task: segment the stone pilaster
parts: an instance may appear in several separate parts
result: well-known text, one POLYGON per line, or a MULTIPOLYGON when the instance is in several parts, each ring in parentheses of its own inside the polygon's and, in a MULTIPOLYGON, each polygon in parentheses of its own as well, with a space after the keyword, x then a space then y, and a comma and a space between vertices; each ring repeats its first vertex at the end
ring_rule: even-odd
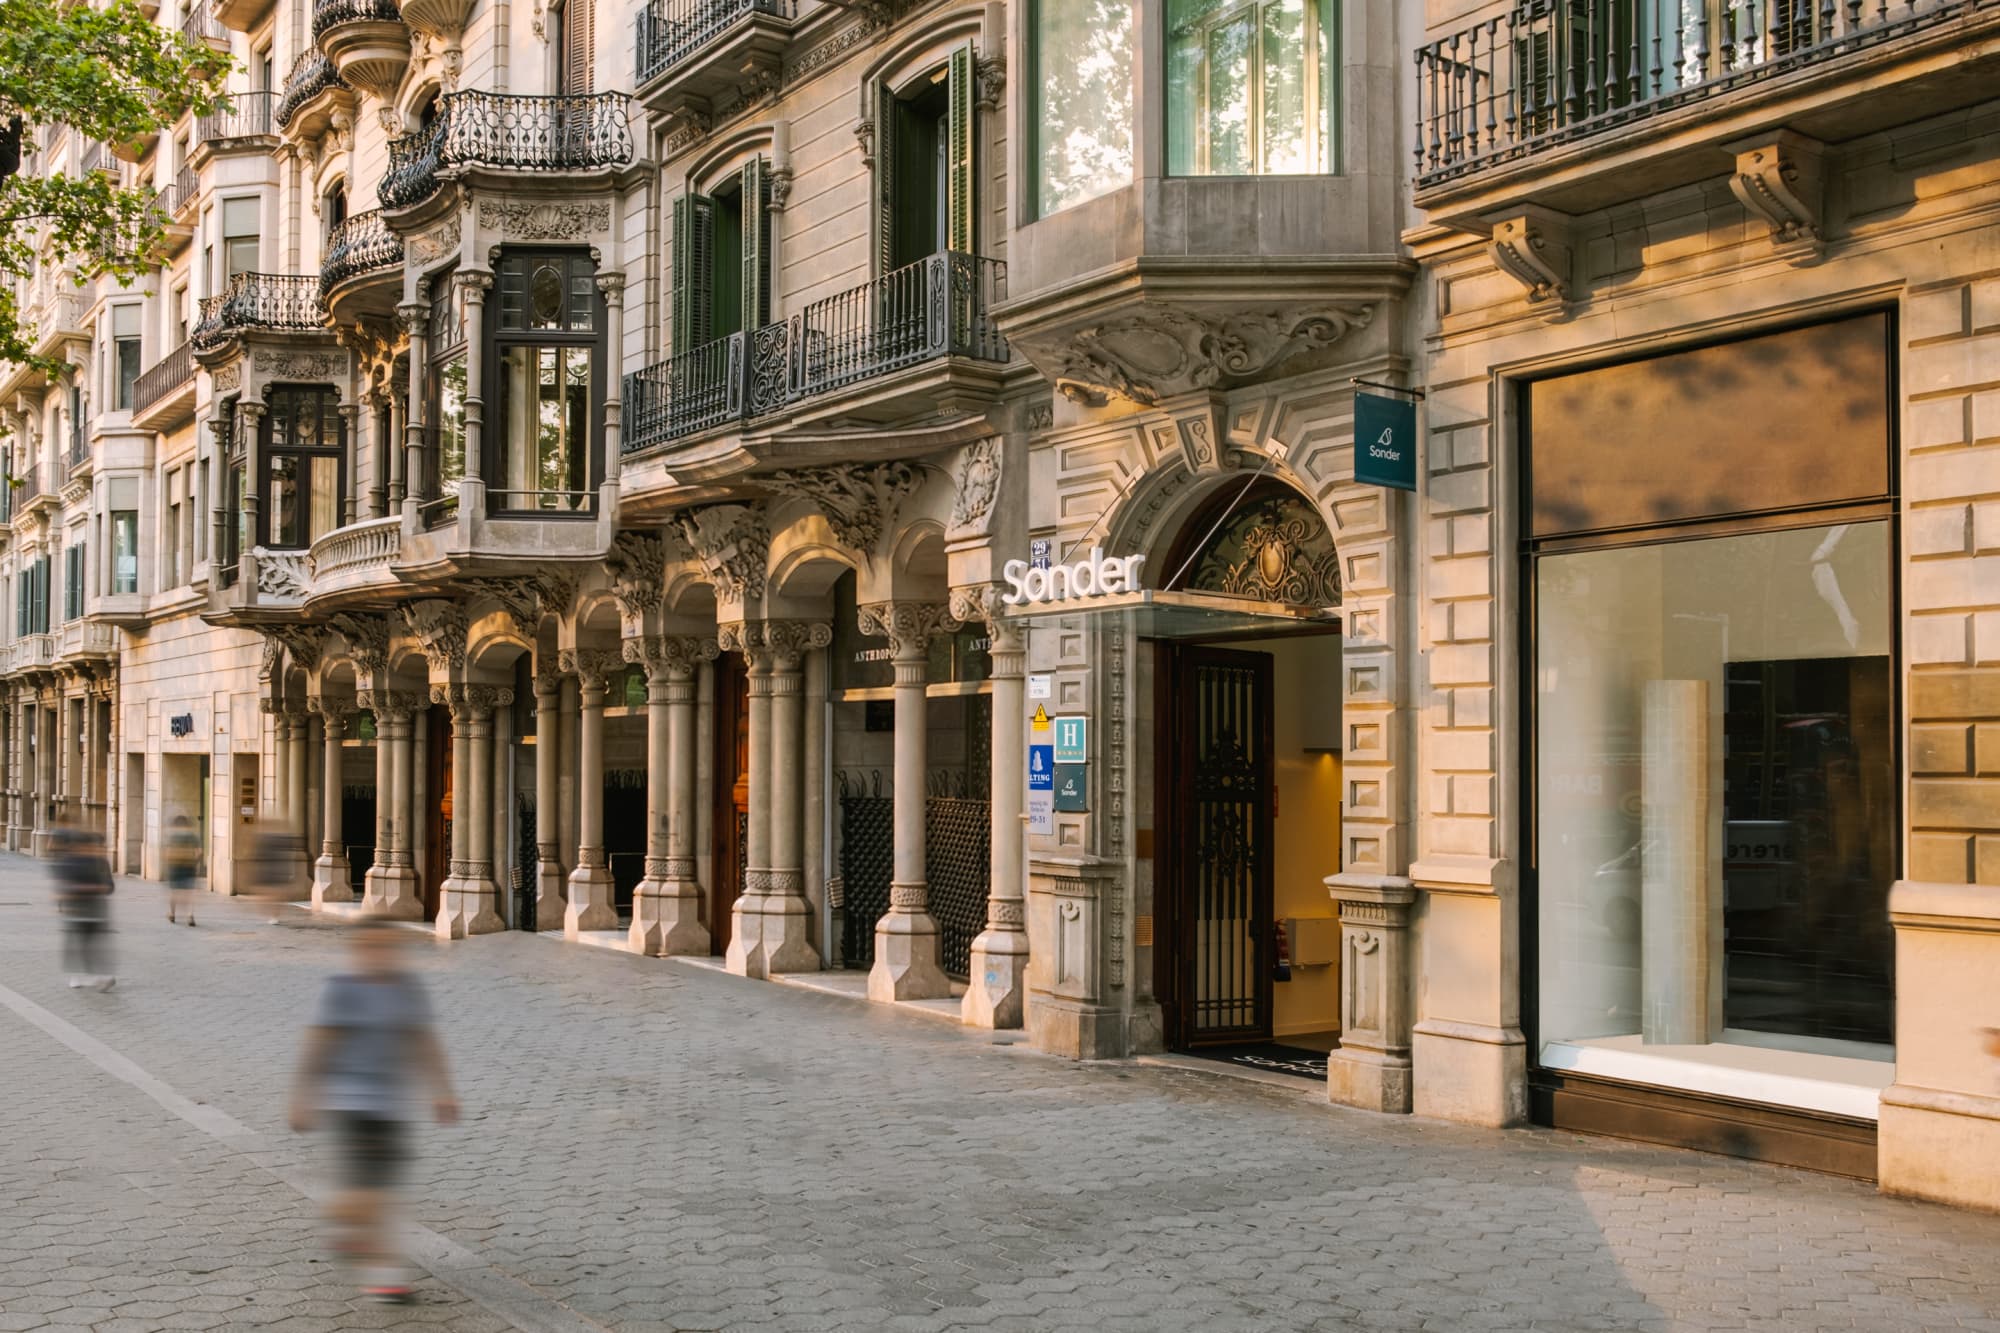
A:
POLYGON ((1025 920, 1025 744, 1022 732, 1025 697, 1026 628, 1006 617, 997 586, 954 589, 951 612, 963 622, 983 618, 989 629, 992 694, 991 712, 990 851, 987 924, 971 945, 968 988, 960 1011, 966 1024, 997 1029, 1023 1027, 1029 946, 1025 920))
POLYGON ((432 701, 450 707, 453 733, 453 796, 450 871, 441 888, 436 932, 442 940, 505 929, 497 910, 497 887, 493 881, 490 854, 492 709, 512 702, 512 690, 481 685, 435 684, 431 688, 432 701))
POLYGON ((563 674, 552 667, 538 665, 533 678, 537 723, 535 753, 536 775, 536 834, 537 844, 535 925, 538 931, 555 930, 567 914, 566 881, 560 858, 559 813, 560 751, 560 710, 563 674))
POLYGON ((715 639, 672 636, 625 640, 623 647, 625 660, 645 666, 648 685, 648 813, 645 873, 634 894, 630 942, 632 950, 650 955, 681 954, 705 956, 710 950, 710 934, 702 919, 702 889, 696 878, 692 836, 695 788, 694 739, 695 674, 700 662, 712 660, 720 649, 715 639))
POLYGON ((413 788, 412 717, 423 701, 415 693, 373 689, 363 694, 361 702, 375 714, 377 741, 377 818, 374 862, 364 877, 363 902, 370 911, 399 920, 418 920, 423 916, 421 891, 409 844, 412 815, 413 788))
POLYGON ((320 854, 313 867, 311 901, 316 908, 328 903, 347 903, 355 900, 350 878, 351 868, 344 849, 344 833, 342 825, 342 743, 348 719, 353 711, 347 701, 323 696, 313 702, 323 721, 322 838, 320 854))
POLYGON ((1383 875, 1372 886, 1349 874, 1326 880, 1337 902, 1341 924, 1341 1045, 1329 1058, 1329 1099, 1337 1103, 1385 1112, 1408 1113, 1412 1105, 1409 911, 1416 891, 1407 878, 1383 875))
POLYGON ((905 601, 859 607, 861 630, 888 638, 893 663, 895 724, 893 800, 893 865, 889 909, 876 925, 875 961, 868 980, 869 997, 880 1002, 949 997, 951 987, 938 962, 938 929, 928 910, 926 835, 928 704, 926 688, 930 639, 955 629, 958 623, 943 604, 905 601))

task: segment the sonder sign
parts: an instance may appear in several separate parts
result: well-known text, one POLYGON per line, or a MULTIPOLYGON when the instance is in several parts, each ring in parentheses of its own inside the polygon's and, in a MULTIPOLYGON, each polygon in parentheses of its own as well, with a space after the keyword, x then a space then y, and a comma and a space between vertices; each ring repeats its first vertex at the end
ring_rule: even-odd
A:
POLYGON ((1137 591, 1144 556, 1105 557, 1100 547, 1093 547, 1086 558, 1069 565, 1055 564, 1043 569, 1020 559, 1008 561, 1001 570, 1009 588, 1001 600, 1011 606, 1038 605, 1079 598, 1137 591))

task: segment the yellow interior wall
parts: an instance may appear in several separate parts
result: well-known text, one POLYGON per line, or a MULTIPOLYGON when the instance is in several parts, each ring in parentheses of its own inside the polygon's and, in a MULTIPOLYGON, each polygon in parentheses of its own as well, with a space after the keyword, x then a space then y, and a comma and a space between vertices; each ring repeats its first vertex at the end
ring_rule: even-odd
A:
MULTIPOLYGON (((1234 645, 1273 655, 1274 720, 1274 770, 1279 799, 1275 826, 1274 906, 1276 918, 1333 918, 1338 914, 1323 879, 1337 870, 1341 842, 1340 755, 1306 753, 1305 745, 1338 743, 1339 723, 1340 639, 1332 634, 1234 645)), ((1338 964, 1315 967, 1293 966, 1291 980, 1273 984, 1273 1035, 1338 1030, 1338 964)))

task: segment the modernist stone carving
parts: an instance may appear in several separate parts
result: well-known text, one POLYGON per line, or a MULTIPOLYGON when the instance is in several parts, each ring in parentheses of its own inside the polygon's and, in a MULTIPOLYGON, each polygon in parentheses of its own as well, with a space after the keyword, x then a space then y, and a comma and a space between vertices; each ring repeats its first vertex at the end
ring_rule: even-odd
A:
POLYGON ((599 201, 564 204, 482 198, 479 202, 479 225, 496 230, 511 238, 530 240, 579 240, 608 230, 610 223, 609 204, 599 201))
POLYGON ((607 688, 611 676, 621 669, 624 659, 621 651, 590 649, 562 649, 558 656, 559 665, 565 673, 577 675, 585 690, 601 691, 607 688))
POLYGON ((278 551, 260 547, 253 549, 258 594, 262 597, 294 601, 303 600, 307 592, 309 577, 305 553, 293 551, 278 551))
POLYGON ((211 372, 211 382, 213 390, 217 395, 237 391, 241 385, 242 364, 240 360, 232 360, 226 364, 217 368, 211 372))
POLYGON ((523 637, 532 637, 544 616, 564 612, 573 600, 576 583, 575 576, 566 571, 545 569, 529 575, 467 579, 462 582, 470 592, 487 596, 500 604, 523 637))
POLYGON ((990 438, 974 442, 962 451, 954 478, 954 499, 947 526, 949 537, 979 536, 987 529, 1000 484, 1002 472, 1002 453, 998 440, 990 438))
POLYGON ((1100 406, 1111 392, 1148 406, 1179 394, 1226 386, 1253 377, 1294 356, 1332 346, 1353 329, 1367 325, 1374 308, 1363 303, 1217 315, 1164 308, 1082 329, 1069 340, 1058 361, 1057 388, 1074 400, 1100 406))
POLYGON ((661 535, 631 530, 623 530, 618 533, 606 558, 607 567, 612 577, 614 595, 623 614, 629 618, 658 608, 662 594, 667 544, 661 535))
POLYGON ((921 483, 922 468, 907 462, 895 461, 869 464, 845 465, 777 472, 758 479, 778 493, 807 500, 819 510, 842 544, 865 555, 870 554, 893 519, 901 501, 921 483))
POLYGON ((924 656, 933 637, 958 630, 960 622, 948 605, 910 600, 859 606, 856 613, 862 634, 879 635, 888 638, 893 656, 900 659, 924 656))
POLYGON ((663 675, 681 679, 687 679, 699 663, 712 660, 719 654, 720 646, 717 639, 711 637, 670 635, 626 638, 622 643, 622 657, 627 663, 642 666, 650 681, 663 675))
POLYGON ((331 617, 330 624, 346 641, 358 675, 371 679, 387 669, 388 662, 389 626, 385 618, 376 616, 342 613, 331 617))
POLYGON ((260 350, 254 354, 253 368, 268 379, 296 381, 325 381, 344 376, 348 366, 347 356, 338 353, 278 352, 260 350))
POLYGON ((1769 224, 1774 245, 1781 250, 1796 250, 1815 257, 1820 252, 1824 183, 1823 164, 1824 144, 1787 130, 1772 135, 1726 146, 1736 155, 1735 170, 1729 181, 1732 192, 1754 216, 1769 224))
POLYGON ((409 237, 405 243, 405 251, 409 260, 419 265, 424 265, 458 254, 461 242, 461 216, 454 210, 432 227, 409 237))
POLYGON ((1541 208, 1527 208, 1516 214, 1494 220, 1489 253, 1496 266, 1525 287, 1530 304, 1571 300, 1571 267, 1572 253, 1566 217, 1541 208))
POLYGON ((405 605, 401 608, 406 624, 417 639, 433 671, 441 672, 464 666, 467 630, 465 611, 457 603, 440 599, 428 599, 405 605))
POLYGON ((318 665, 325 638, 325 631, 322 627, 303 625, 281 625, 272 627, 266 632, 270 639, 280 642, 290 655, 294 665, 309 671, 318 665))
POLYGON ((722 600, 737 602, 764 595, 770 536, 762 509, 748 505, 725 504, 678 511, 674 517, 677 534, 709 573, 722 600))

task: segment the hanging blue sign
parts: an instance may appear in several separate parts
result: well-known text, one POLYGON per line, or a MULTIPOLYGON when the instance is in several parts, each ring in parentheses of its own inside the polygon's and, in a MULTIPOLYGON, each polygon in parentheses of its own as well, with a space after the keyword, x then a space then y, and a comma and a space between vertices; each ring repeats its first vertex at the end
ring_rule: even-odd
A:
POLYGON ((1416 489, 1416 414, 1414 401, 1357 392, 1354 399, 1354 474, 1356 482, 1412 491, 1416 489))
POLYGON ((1053 790, 1055 773, 1054 746, 1047 744, 1031 744, 1028 748, 1028 761, 1027 784, 1029 792, 1053 790))

